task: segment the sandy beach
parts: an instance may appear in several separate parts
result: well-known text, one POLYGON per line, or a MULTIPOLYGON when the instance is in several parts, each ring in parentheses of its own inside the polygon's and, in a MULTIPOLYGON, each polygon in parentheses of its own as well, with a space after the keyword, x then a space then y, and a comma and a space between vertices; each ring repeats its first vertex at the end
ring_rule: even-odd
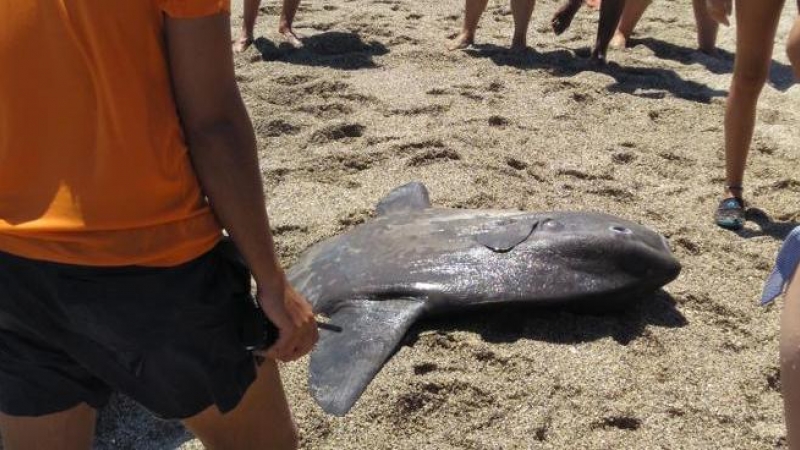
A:
MULTIPOLYGON (((555 37, 548 24, 558 2, 543 0, 536 6, 526 55, 506 51, 513 25, 507 1, 490 1, 474 47, 450 53, 444 47, 461 26, 463 3, 414 0, 335 0, 302 4, 295 29, 305 36, 305 48, 297 51, 281 43, 277 31, 279 5, 273 1, 263 4, 254 47, 235 57, 238 80, 256 130, 271 219, 281 259, 289 266, 306 247, 369 220, 377 201, 393 188, 412 180, 426 183, 435 207, 603 211, 645 224, 667 236, 684 269, 677 281, 623 314, 597 317, 556 311, 526 314, 504 311, 418 323, 346 418, 328 416, 314 403, 307 390, 307 358, 281 368, 305 449, 768 449, 785 447, 778 363, 779 305, 762 309, 756 302, 782 238, 798 223, 800 180, 796 173, 800 151, 800 87, 794 87, 783 47, 795 7, 788 3, 780 27, 769 84, 763 91, 745 186, 751 209, 746 229, 735 233, 717 228, 711 219, 724 183, 722 114, 733 62, 734 29, 721 29, 719 58, 695 52, 694 20, 689 1, 659 0, 649 9, 628 49, 609 52, 610 65, 598 72, 585 59, 596 30, 597 12, 584 8, 564 35, 555 37)), ((176 426, 144 418, 123 402, 104 414, 97 448, 203 448, 176 426)), ((239 8, 232 14, 235 32, 242 21, 239 8)))

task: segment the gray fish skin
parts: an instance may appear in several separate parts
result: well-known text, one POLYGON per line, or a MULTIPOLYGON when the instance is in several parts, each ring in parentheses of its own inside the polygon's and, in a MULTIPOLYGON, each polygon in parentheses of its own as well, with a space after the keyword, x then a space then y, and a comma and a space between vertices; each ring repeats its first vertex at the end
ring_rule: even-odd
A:
POLYGON ((429 316, 448 314, 472 308, 509 304, 566 305, 579 304, 597 311, 614 308, 652 292, 676 278, 681 268, 662 235, 635 223, 602 213, 566 212, 529 213, 516 211, 443 209, 427 207, 427 192, 421 184, 413 183, 394 190, 377 209, 381 216, 310 248, 288 271, 289 282, 313 304, 315 312, 331 317, 332 322, 345 328, 341 334, 323 333, 311 359, 310 383, 312 392, 325 411, 340 415, 346 413, 415 320, 429 316))
POLYGON ((336 309, 338 302, 356 298, 416 297, 425 299, 428 313, 446 312, 458 306, 500 302, 554 303, 575 301, 579 297, 596 297, 656 290, 676 277, 680 268, 661 236, 639 225, 604 214, 559 212, 529 214, 512 211, 481 211, 438 209, 428 209, 407 214, 380 217, 347 233, 318 244, 296 262, 289 272, 292 284, 309 299, 318 313, 327 314, 336 309), (527 239, 507 252, 496 252, 477 241, 475 237, 508 221, 537 223, 536 227, 527 239))

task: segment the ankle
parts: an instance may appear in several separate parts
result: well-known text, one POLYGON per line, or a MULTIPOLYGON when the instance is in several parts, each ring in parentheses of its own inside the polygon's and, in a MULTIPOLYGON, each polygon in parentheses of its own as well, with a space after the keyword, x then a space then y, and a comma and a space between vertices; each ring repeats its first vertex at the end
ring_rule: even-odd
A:
POLYGON ((739 184, 733 184, 731 185, 726 185, 725 188, 725 194, 730 197, 741 198, 743 193, 743 186, 739 184))

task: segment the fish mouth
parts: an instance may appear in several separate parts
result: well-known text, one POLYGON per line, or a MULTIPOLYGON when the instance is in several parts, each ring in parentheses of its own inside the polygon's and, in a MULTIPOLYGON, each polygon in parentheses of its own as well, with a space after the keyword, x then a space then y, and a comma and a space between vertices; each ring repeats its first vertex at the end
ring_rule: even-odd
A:
POLYGON ((672 253, 672 251, 670 247, 669 242, 664 236, 660 236, 662 245, 665 250, 671 255, 672 253))

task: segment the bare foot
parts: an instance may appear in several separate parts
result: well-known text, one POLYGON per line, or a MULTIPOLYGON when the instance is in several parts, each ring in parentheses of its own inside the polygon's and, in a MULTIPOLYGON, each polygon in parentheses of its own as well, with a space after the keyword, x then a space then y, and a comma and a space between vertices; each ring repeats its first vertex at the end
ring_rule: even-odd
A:
POLYGON ((302 42, 300 37, 290 28, 283 29, 279 29, 279 33, 283 36, 284 40, 291 46, 296 49, 300 49, 304 46, 302 42))
POLYGON ((556 35, 560 35, 570 27, 571 23, 581 6, 581 0, 568 0, 563 4, 562 4, 554 15, 551 20, 551 27, 556 35))
POLYGON ((601 0, 585 0, 586 5, 594 9, 599 9, 601 5, 601 0))
POLYGON ((520 37, 513 37, 512 42, 510 49, 512 53, 524 53, 528 50, 527 46, 526 36, 520 37))
POLYGON ((594 49, 591 54, 590 58, 590 62, 593 66, 598 67, 602 67, 607 64, 606 55, 602 53, 598 50, 594 49))
POLYGON ((446 48, 451 51, 463 49, 467 48, 474 44, 474 36, 469 34, 465 32, 461 32, 446 48))
POLYGON ((715 58, 719 56, 719 52, 718 49, 714 46, 713 46, 709 48, 698 47, 698 51, 706 55, 711 57, 715 57, 715 58))
POLYGON ((252 37, 242 36, 237 40, 232 43, 232 48, 235 53, 240 53, 246 50, 253 44, 254 40, 252 37))
POLYGON ((627 47, 627 37, 623 34, 617 31, 612 39, 609 44, 612 48, 619 49, 623 49, 627 47))

